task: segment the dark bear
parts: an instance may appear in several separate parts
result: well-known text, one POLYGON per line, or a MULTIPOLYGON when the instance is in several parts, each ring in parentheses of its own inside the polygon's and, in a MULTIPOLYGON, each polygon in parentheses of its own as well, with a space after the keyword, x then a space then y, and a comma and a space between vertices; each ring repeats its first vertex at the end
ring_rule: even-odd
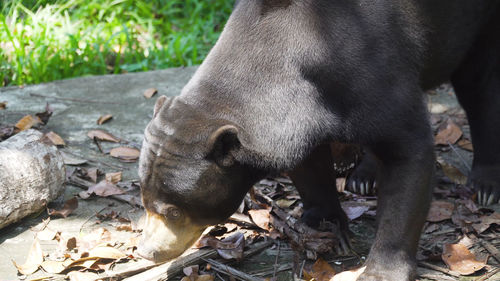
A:
POLYGON ((372 155, 377 167, 376 179, 378 192, 377 233, 360 280, 411 280, 415 278, 415 255, 420 234, 430 203, 434 174, 433 140, 423 91, 450 79, 468 116, 475 153, 471 179, 487 203, 498 201, 500 177, 500 44, 500 2, 455 0, 240 0, 215 46, 180 95, 172 99, 158 98, 153 119, 146 128, 140 161, 141 190, 147 214, 144 238, 139 250, 142 256, 158 261, 175 258, 193 243, 207 226, 221 222, 234 212, 251 186, 270 173, 288 171, 303 200, 305 210, 304 219, 311 225, 323 218, 339 220, 345 229, 347 223, 334 188, 335 176, 332 172, 331 142, 359 144, 372 155))

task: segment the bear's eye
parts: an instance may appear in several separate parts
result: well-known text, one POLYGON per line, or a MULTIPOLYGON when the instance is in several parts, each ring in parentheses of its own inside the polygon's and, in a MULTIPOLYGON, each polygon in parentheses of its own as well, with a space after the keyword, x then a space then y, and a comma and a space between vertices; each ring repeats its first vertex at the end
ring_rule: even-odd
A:
POLYGON ((171 204, 167 204, 162 202, 155 202, 155 206, 156 212, 165 216, 166 218, 171 219, 178 219, 181 217, 182 213, 180 209, 175 206, 171 204))
POLYGON ((181 211, 177 208, 173 206, 169 206, 167 209, 166 214, 167 217, 171 219, 178 219, 181 215, 181 211))

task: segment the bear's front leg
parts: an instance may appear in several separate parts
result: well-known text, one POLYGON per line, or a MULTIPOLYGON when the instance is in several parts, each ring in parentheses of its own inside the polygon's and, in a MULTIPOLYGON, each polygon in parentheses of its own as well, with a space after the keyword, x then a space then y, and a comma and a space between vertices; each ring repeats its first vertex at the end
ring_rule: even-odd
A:
MULTIPOLYGON (((381 164, 379 192, 378 200, 377 217, 378 226, 376 236, 366 263, 366 269, 358 280, 363 281, 404 281, 415 280, 415 273, 416 263, 415 258, 420 234, 428 212, 432 194, 432 182, 434 175, 434 156, 430 129, 428 133, 419 133, 420 137, 412 136, 411 133, 401 138, 395 138, 386 143, 378 143, 372 146, 372 150, 379 159, 381 164)), ((422 129, 422 124, 414 124, 422 129)))
POLYGON ((314 227, 318 227, 322 220, 337 222, 339 226, 339 237, 342 249, 345 252, 349 251, 350 244, 348 234, 349 231, 347 217, 341 207, 335 184, 336 180, 330 144, 324 144, 317 147, 298 165, 289 174, 301 197, 303 203, 304 211, 302 219, 308 226, 314 227))

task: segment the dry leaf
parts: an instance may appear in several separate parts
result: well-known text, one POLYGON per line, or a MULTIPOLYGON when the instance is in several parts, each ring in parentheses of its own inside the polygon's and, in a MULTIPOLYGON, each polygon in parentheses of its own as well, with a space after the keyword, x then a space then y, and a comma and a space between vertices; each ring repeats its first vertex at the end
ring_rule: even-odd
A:
POLYGON ((206 235, 207 236, 212 236, 216 237, 217 236, 221 236, 228 232, 226 227, 222 225, 217 225, 207 228, 208 232, 206 235))
POLYGON ((43 262, 42 262, 41 266, 46 273, 58 274, 65 270, 66 266, 64 261, 57 261, 47 260, 43 262))
POLYGON ((57 216, 65 218, 71 214, 78 206, 78 201, 76 197, 72 197, 74 198, 67 200, 63 206, 60 210, 49 209, 47 213, 51 216, 57 216))
POLYGON ((127 147, 122 146, 122 147, 113 148, 110 152, 111 156, 119 159, 124 162, 133 162, 137 160, 139 158, 140 152, 139 150, 135 148, 127 147))
POLYGON ((442 257, 443 261, 447 264, 450 270, 457 272, 463 275, 468 275, 473 273, 481 269, 485 266, 485 262, 477 261, 473 253, 471 253, 465 245, 459 244, 446 244, 444 247, 442 257))
POLYGON ((97 280, 99 279, 99 275, 95 273, 89 272, 71 271, 73 272, 71 272, 67 274, 67 279, 68 277, 70 281, 92 281, 97 280))
POLYGON ((479 223, 472 224, 472 226, 476 231, 479 234, 487 230, 491 225, 492 224, 496 224, 500 226, 500 213, 496 212, 493 213, 487 216, 482 216, 479 223))
POLYGON ((116 211, 112 211, 106 214, 103 214, 97 213, 96 216, 98 218, 101 220, 108 220, 115 219, 119 217, 119 213, 115 212, 116 211))
POLYGON ((90 197, 90 195, 95 194, 98 196, 105 197, 113 195, 121 194, 125 193, 125 191, 121 189, 114 184, 106 180, 102 180, 97 184, 90 187, 89 187, 87 191, 83 191, 79 193, 79 195, 82 199, 86 199, 90 197))
POLYGON ((301 218, 303 214, 304 210, 303 210, 302 206, 298 205, 300 206, 296 206, 293 210, 288 212, 289 215, 297 219, 301 218))
POLYGON ((427 217, 427 221, 433 222, 437 222, 445 220, 450 219, 453 213, 454 208, 455 208, 454 204, 446 201, 432 201, 431 204, 429 212, 427 217))
POLYGON ((274 229, 273 229, 269 232, 268 237, 275 240, 278 239, 283 239, 285 238, 283 234, 281 234, 278 230, 274 229))
POLYGON ((128 224, 122 224, 124 225, 120 225, 115 228, 119 231, 127 231, 132 232, 133 230, 131 225, 130 224, 126 225, 128 224))
POLYGON ((64 152, 65 151, 60 151, 63 158, 63 160, 64 164, 74 166, 78 166, 87 163, 87 160, 75 157, 69 154, 64 152))
POLYGON ((93 182, 96 183, 98 178, 99 170, 96 168, 90 168, 86 170, 86 174, 89 179, 93 182))
POLYGON ((106 246, 98 246, 90 251, 89 253, 89 257, 99 258, 104 259, 119 259, 125 257, 126 255, 119 250, 112 247, 106 246))
POLYGON ((191 277, 195 278, 198 275, 199 267, 198 265, 194 265, 192 266, 191 266, 183 268, 183 272, 186 276, 187 277, 191 277))
POLYGON ((442 160, 437 160, 440 165, 444 173, 450 180, 456 184, 462 184, 462 185, 466 184, 467 180, 467 178, 459 169, 452 165, 447 163, 446 162, 442 160))
POLYGON ((139 243, 142 238, 141 236, 135 236, 128 238, 128 239, 125 244, 125 247, 128 248, 132 248, 137 247, 139 243))
POLYGON ((463 134, 463 133, 459 126, 449 119, 448 120, 445 128, 439 131, 435 138, 435 144, 442 145, 455 144, 460 138, 463 134))
POLYGON ((238 229, 238 225, 234 223, 225 223, 224 226, 225 229, 226 227, 226 233, 229 233, 234 231, 238 229))
POLYGON ((95 248, 98 245, 111 241, 111 234, 107 229, 103 228, 98 228, 93 231, 87 235, 86 235, 80 239, 79 244, 79 248, 78 252, 82 253, 87 252, 91 249, 95 248))
POLYGON ((75 248, 76 248, 77 244, 77 241, 75 237, 70 237, 72 238, 67 239, 66 243, 65 241, 66 247, 67 250, 71 250, 75 248))
POLYGON ((51 107, 50 108, 49 103, 47 103, 44 112, 36 113, 35 116, 39 118, 39 119, 44 125, 48 123, 49 120, 53 113, 53 111, 51 107))
POLYGON ((97 124, 100 125, 101 125, 111 120, 114 117, 110 114, 105 114, 107 115, 100 116, 97 121, 97 124))
POLYGON ((358 206, 344 206, 344 210, 349 220, 353 220, 360 217, 366 212, 369 210, 370 210, 370 206, 362 205, 358 206))
POLYGON ((4 140, 10 137, 15 134, 17 129, 13 126, 9 125, 1 125, 0 123, 0 141, 4 140))
POLYGON ((360 268, 342 272, 334 276, 331 280, 332 281, 353 281, 357 280, 359 276, 363 273, 366 267, 362 267, 360 268))
POLYGON ((206 274, 202 275, 197 275, 196 278, 191 278, 186 276, 181 279, 181 281, 214 281, 214 276, 206 274))
POLYGON ((280 199, 275 201, 276 205, 283 209, 287 209, 291 207, 297 200, 296 199, 292 200, 284 199, 280 199))
POLYGON ((465 150, 473 152, 473 146, 470 140, 466 139, 463 139, 459 140, 458 143, 457 143, 459 147, 465 150))
POLYGON ((219 242, 216 249, 218 253, 222 258, 227 259, 232 259, 241 260, 243 257, 243 253, 245 245, 245 238, 243 233, 237 232, 219 242))
POLYGON ((39 117, 34 117, 31 115, 26 115, 17 122, 15 126, 18 130, 23 131, 29 129, 38 124, 42 123, 42 122, 39 117))
POLYGON ((458 202, 464 205, 470 212, 475 213, 479 211, 479 209, 476 204, 472 199, 468 198, 466 199, 460 199, 455 202, 458 202))
POLYGON ((58 244, 59 250, 64 252, 65 251, 71 250, 75 248, 77 242, 75 237, 70 235, 70 234, 63 232, 62 233, 58 235, 57 239, 59 242, 58 244))
POLYGON ((85 258, 80 258, 74 261, 68 265, 67 264, 66 269, 70 269, 79 268, 89 269, 95 264, 98 259, 99 258, 93 257, 83 257, 85 258))
POLYGON ((20 265, 19 265, 14 261, 12 261, 14 265, 22 275, 29 275, 33 273, 38 270, 43 261, 43 253, 40 245, 38 239, 35 238, 35 239, 30 249, 26 260, 24 264, 20 265))
POLYGON ((114 184, 116 184, 121 181, 122 177, 122 172, 116 172, 112 173, 106 173, 105 175, 105 179, 110 182, 114 184))
POLYGON ((0 102, 0 110, 2 110, 6 109, 7 105, 7 102, 3 101, 5 102, 0 102))
POLYGON ((58 146, 64 146, 66 145, 63 139, 57 134, 52 131, 50 131, 43 136, 42 139, 44 142, 58 146), (46 141, 47 139, 48 141, 48 142, 46 141))
POLYGON ((440 225, 436 223, 432 224, 430 224, 426 227, 425 228, 424 232, 427 233, 431 233, 439 229, 440 229, 440 225))
POLYGON ((200 239, 197 244, 198 247, 204 247, 209 246, 214 249, 216 249, 220 256, 225 259, 233 259, 233 258, 238 260, 242 259, 245 242, 244 234, 240 232, 237 232, 232 235, 226 238, 222 241, 216 238, 211 236, 207 236, 200 239))
POLYGON ((149 88, 144 91, 143 95, 146 99, 150 99, 152 97, 156 94, 157 94, 158 90, 155 88, 149 88))
POLYGON ((318 281, 329 281, 335 275, 335 271, 332 266, 330 266, 327 262, 320 258, 313 264, 313 265, 310 272, 306 271, 304 271, 304 276, 307 281, 313 280, 318 281))
POLYGON ((257 210, 249 210, 248 213, 250 216, 253 222, 259 227, 265 230, 270 230, 270 210, 268 209, 261 209, 257 210))
POLYGON ((48 241, 53 240, 56 236, 58 232, 56 231, 51 230, 47 228, 45 228, 45 229, 41 231, 36 234, 36 238, 41 241, 48 241))
POLYGON ((467 227, 471 226, 471 224, 479 222, 479 220, 478 215, 477 215, 470 211, 470 209, 466 206, 462 204, 455 205, 455 209, 451 218, 453 223, 458 226, 461 227, 467 227))
POLYGON ((121 140, 110 133, 104 130, 92 130, 87 133, 88 138, 95 139, 102 141, 114 142, 117 143, 121 140))

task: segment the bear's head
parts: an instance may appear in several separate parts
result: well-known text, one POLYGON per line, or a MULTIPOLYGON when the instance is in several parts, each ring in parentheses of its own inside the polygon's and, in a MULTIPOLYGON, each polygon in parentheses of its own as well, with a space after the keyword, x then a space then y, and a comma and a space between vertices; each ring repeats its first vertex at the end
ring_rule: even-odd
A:
POLYGON ((159 263, 174 258, 180 255, 198 239, 207 226, 224 221, 237 209, 245 194, 253 184, 263 176, 262 171, 245 165, 245 159, 248 155, 240 140, 240 130, 236 125, 220 120, 211 120, 179 98, 170 99, 162 95, 156 102, 153 118, 145 130, 139 165, 139 174, 141 181, 141 194, 146 213, 146 217, 142 240, 139 246, 139 255, 159 263))

